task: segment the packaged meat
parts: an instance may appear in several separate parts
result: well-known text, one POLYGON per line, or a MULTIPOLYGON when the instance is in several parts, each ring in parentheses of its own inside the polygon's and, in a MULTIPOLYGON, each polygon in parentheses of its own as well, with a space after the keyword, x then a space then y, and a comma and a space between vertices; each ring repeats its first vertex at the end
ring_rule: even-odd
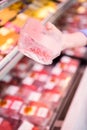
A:
POLYGON ((0 117, 0 130, 7 130, 5 129, 10 130, 17 130, 17 129, 19 126, 19 120, 13 119, 14 118, 9 118, 1 116, 0 117))
POLYGON ((33 18, 29 18, 26 23, 21 30, 19 40, 18 46, 19 50, 20 51, 25 55, 40 63, 45 64, 51 64, 53 59, 55 58, 53 57, 57 57, 58 51, 59 50, 61 49, 59 47, 58 49, 58 44, 59 38, 53 33, 49 31, 48 30, 45 26, 45 25, 42 24, 42 22, 33 18))
MULTIPOLYGON (((36 92, 36 89, 34 92, 34 90, 30 88, 30 86, 28 86, 24 85, 26 86, 21 86, 17 94, 16 93, 17 96, 22 98, 24 101, 25 102, 34 101, 38 102, 39 101, 41 97, 41 93, 40 92, 36 92)), ((31 86, 31 87, 32 87, 33 86, 31 86)))
POLYGON ((49 91, 44 91, 43 94, 42 100, 45 102, 49 103, 49 102, 53 104, 52 109, 56 109, 58 106, 59 100, 60 102, 61 94, 57 92, 55 92, 48 90, 49 91))
POLYGON ((22 119, 24 119, 25 121, 25 119, 32 122, 33 123, 40 126, 44 126, 45 124, 45 127, 48 123, 50 119, 51 120, 53 114, 51 113, 53 113, 51 109, 51 104, 48 103, 48 104, 40 102, 31 102, 33 101, 29 102, 28 104, 24 104, 20 111, 20 113, 22 117, 22 119))
POLYGON ((7 95, 9 96, 6 96, 2 99, 0 101, 0 114, 3 115, 7 116, 8 117, 16 117, 14 118, 19 119, 19 111, 21 108, 24 102, 23 101, 20 97, 13 96, 7 95))

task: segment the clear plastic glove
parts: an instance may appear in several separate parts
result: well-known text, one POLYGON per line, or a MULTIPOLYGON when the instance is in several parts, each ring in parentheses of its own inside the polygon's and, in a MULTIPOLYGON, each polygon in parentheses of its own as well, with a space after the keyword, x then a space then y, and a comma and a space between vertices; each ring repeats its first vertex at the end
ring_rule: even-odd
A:
POLYGON ((63 48, 62 36, 63 36, 61 31, 56 28, 53 24, 49 23, 48 23, 44 25, 43 25, 41 21, 31 18, 29 18, 27 22, 25 24, 20 33, 19 41, 18 45, 19 51, 20 51, 25 55, 34 60, 42 64, 46 64, 47 65, 52 63, 53 59, 60 55, 61 52, 63 48))

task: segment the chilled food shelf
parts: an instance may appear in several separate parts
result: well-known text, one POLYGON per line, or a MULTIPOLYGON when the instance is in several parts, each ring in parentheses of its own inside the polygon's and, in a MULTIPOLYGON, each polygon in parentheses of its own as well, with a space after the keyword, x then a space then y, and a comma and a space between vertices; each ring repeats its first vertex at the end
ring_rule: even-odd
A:
MULTIPOLYGON (((5 58, 0 61, 0 71, 1 75, 0 73, 0 79, 4 77, 2 76, 6 74, 6 71, 7 73, 15 64, 15 62, 16 64, 18 60, 20 60, 22 56, 22 53, 21 55, 19 51, 18 53, 17 47, 16 47, 12 50, 11 51, 8 55, 7 53, 7 57, 6 55, 5 58), (9 67, 5 67, 8 65, 9 62, 10 66, 9 69, 7 68, 9 67), (16 62, 14 61, 13 58, 17 59, 16 58, 18 59, 16 61, 16 62), (20 54, 19 58, 17 58, 18 54, 19 56, 20 54), (10 63, 10 61, 12 63, 11 65, 10 63), (8 70, 7 72, 6 70, 7 70, 8 70)), ((63 13, 66 9, 66 5, 68 9, 70 5, 73 4, 73 3, 75 0, 70 1, 72 0, 68 0, 62 3, 58 4, 58 7, 56 13, 54 13, 52 14, 53 13, 49 14, 49 16, 47 18, 43 20, 43 23, 47 23, 45 22, 50 21, 54 23, 56 19, 55 18, 56 16, 54 15, 58 14, 57 15, 58 18, 62 13, 63 15, 63 13)))
POLYGON ((56 59, 55 63, 49 66, 45 66, 34 62, 34 65, 27 57, 23 57, 15 66, 0 82, 1 89, 0 98, 0 115, 4 115, 8 118, 20 120, 30 122, 34 125, 36 124, 37 126, 43 128, 40 130, 50 130, 53 123, 57 114, 61 114, 59 110, 62 103, 68 91, 70 92, 72 87, 71 86, 79 67, 81 61, 65 56, 62 57, 60 57, 60 60, 56 59), (32 63, 31 65, 30 67, 30 63, 32 63), (71 68, 73 68, 73 72, 72 70, 71 68))
POLYGON ((20 0, 1 0, 0 3, 0 10, 11 5, 12 4, 20 0))

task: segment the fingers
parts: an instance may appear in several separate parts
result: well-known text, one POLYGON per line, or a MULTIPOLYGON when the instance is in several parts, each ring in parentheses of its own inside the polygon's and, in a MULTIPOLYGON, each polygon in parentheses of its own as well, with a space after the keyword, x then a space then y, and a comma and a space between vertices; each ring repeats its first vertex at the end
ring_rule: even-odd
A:
POLYGON ((45 26, 47 30, 52 30, 53 28, 53 24, 49 22, 48 23, 47 22, 45 26))
POLYGON ((48 23, 47 22, 45 26, 48 31, 53 32, 57 34, 60 34, 62 32, 57 28, 56 27, 56 26, 49 22, 48 23))

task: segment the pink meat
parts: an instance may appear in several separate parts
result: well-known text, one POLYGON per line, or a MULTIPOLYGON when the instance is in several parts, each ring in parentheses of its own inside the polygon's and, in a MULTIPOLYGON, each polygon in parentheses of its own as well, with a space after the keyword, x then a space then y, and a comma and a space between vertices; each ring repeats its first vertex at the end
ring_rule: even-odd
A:
POLYGON ((27 34, 27 36, 28 34, 30 38, 31 36, 31 38, 36 40, 36 41, 40 40, 42 32, 44 31, 45 27, 41 25, 43 24, 38 20, 31 18, 30 17, 22 29, 23 33, 27 34))
POLYGON ((0 130, 12 130, 12 126, 11 125, 8 121, 4 121, 0 126, 0 130))
POLYGON ((56 52, 55 50, 56 46, 54 46, 55 40, 54 42, 55 38, 54 36, 54 38, 49 35, 45 27, 41 22, 41 21, 31 18, 30 17, 22 29, 20 34, 18 48, 19 48, 19 52, 20 51, 25 55, 33 59, 34 60, 43 64, 51 64, 53 59, 55 56, 55 52, 56 52))

